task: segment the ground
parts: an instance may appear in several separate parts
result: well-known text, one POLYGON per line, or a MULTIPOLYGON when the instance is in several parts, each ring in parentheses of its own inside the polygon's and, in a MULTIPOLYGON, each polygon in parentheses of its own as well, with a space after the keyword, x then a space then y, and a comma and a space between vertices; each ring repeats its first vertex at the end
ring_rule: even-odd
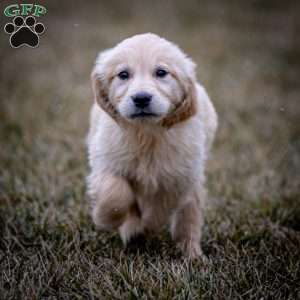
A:
MULTIPOLYGON (((47 27, 36 50, 26 47, 15 49, 10 48, 8 34, 1 32, 0 108, 0 299, 299 299, 300 295, 300 83, 299 3, 295 1, 119 1, 54 1, 42 2, 48 9, 47 15, 38 19, 47 27), (109 47, 132 34, 149 31, 157 33, 179 44, 198 64, 198 78, 207 89, 218 111, 220 123, 207 174, 209 195, 206 211, 202 246, 208 259, 206 263, 185 261, 179 254, 166 231, 146 241, 125 249, 117 235, 97 231, 91 222, 88 200, 85 193, 85 177, 88 171, 85 149, 85 137, 88 126, 88 113, 93 100, 89 76, 97 52, 109 47)), ((1 26, 11 19, 2 16, 1 26)), ((1 10, 10 3, 2 1, 1 10)))

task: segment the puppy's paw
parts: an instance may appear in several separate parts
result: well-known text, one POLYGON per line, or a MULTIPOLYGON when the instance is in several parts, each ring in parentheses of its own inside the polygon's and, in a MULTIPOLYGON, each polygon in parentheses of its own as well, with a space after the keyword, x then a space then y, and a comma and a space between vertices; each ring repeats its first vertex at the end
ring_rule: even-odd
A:
POLYGON ((131 239, 132 239, 143 234, 144 230, 143 226, 142 226, 140 218, 136 216, 132 216, 128 218, 127 218, 123 224, 119 227, 119 233, 124 245, 127 245, 131 239))
POLYGON ((203 259, 201 260, 205 261, 205 256, 203 253, 199 243, 194 241, 190 241, 184 241, 177 243, 178 248, 180 249, 184 256, 191 260, 199 259, 203 259))
POLYGON ((92 217, 95 224, 99 229, 110 230, 116 229, 123 224, 128 213, 130 209, 134 202, 134 198, 132 190, 130 186, 126 180, 119 176, 109 175, 97 175, 90 175, 91 185, 91 189, 90 194, 94 202, 92 213, 92 217))
POLYGON ((126 208, 118 207, 117 204, 114 208, 110 202, 108 206, 104 203, 98 203, 94 208, 92 212, 92 218, 97 228, 104 230, 110 230, 117 229, 124 220, 126 216, 127 211, 126 208))

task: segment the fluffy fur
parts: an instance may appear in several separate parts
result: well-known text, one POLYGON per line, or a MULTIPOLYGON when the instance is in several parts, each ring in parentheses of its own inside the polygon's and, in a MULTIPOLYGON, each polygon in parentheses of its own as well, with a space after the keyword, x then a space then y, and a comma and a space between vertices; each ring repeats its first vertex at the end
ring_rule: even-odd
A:
POLYGON ((125 244, 133 237, 139 234, 161 230, 164 225, 169 225, 171 235, 184 254, 193 259, 202 254, 200 244, 202 220, 202 207, 205 196, 205 166, 217 126, 217 116, 213 106, 204 89, 196 80, 195 65, 176 45, 154 34, 142 34, 128 38, 113 48, 105 51, 99 55, 92 73, 92 79, 95 101, 91 113, 90 129, 87 141, 90 167, 91 171, 87 179, 89 196, 93 199, 92 214, 93 220, 98 227, 105 230, 118 230, 122 239, 125 244), (150 116, 132 117, 137 110, 132 100, 134 95, 142 91, 151 94, 152 99, 147 111, 154 114, 150 116), (154 74, 158 68, 162 68, 168 73, 162 79, 154 74), (118 74, 124 70, 129 73, 129 78, 124 80, 118 74))

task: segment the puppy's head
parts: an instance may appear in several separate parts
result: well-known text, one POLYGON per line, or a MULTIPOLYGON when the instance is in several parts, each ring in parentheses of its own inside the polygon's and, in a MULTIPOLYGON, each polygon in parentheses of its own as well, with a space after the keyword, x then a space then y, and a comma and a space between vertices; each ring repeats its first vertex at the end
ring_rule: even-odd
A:
POLYGON ((98 57, 92 73, 93 88, 96 100, 101 107, 117 121, 122 120, 128 122, 139 124, 144 123, 156 123, 168 127, 174 124, 187 119, 196 113, 195 85, 195 65, 177 46, 158 36, 153 34, 142 34, 134 36, 123 41, 114 48, 102 52, 98 57))

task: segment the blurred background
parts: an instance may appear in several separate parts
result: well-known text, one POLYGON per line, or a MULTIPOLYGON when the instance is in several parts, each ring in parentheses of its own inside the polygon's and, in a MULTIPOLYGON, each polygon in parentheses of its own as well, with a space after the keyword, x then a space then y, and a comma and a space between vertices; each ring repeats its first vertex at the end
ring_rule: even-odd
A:
MULTIPOLYGON (((18 235, 8 226, 24 229, 19 235, 20 239, 31 231, 31 240, 35 241, 37 234, 34 228, 46 228, 59 225, 68 227, 72 233, 76 226, 90 230, 84 178, 87 172, 87 165, 84 142, 88 126, 89 109, 93 101, 90 80, 90 73, 97 53, 136 33, 153 32, 178 44, 198 65, 197 72, 199 81, 206 87, 219 115, 219 129, 208 171, 209 205, 213 208, 207 216, 204 238, 204 248, 207 253, 215 253, 209 241, 216 240, 222 244, 223 239, 249 238, 245 232, 270 231, 270 242, 278 239, 283 243, 288 243, 280 232, 280 225, 292 232, 299 243, 300 216, 300 2, 289 0, 218 1, 214 0, 160 1, 40 1, 48 10, 47 15, 39 18, 46 28, 45 32, 40 38, 40 46, 35 49, 24 47, 12 49, 9 44, 9 36, 2 30, 0 37, 0 217, 2 224, 2 234, 8 240, 18 235)), ((1 28, 10 20, 2 14, 1 28)), ((1 1, 1 11, 12 1, 1 1)), ((276 253, 284 257, 288 253, 280 248, 276 253)), ((291 252, 299 256, 299 249, 291 252)))

